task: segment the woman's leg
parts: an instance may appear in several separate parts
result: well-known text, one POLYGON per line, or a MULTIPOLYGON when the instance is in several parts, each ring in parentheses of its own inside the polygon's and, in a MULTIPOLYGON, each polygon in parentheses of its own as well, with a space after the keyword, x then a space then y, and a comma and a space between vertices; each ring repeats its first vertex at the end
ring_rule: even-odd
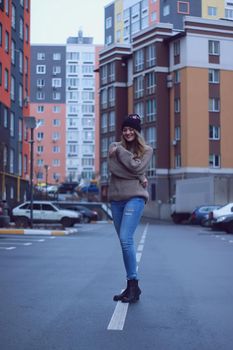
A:
POLYGON ((144 199, 135 197, 127 201, 124 207, 124 211, 121 220, 119 235, 123 256, 127 277, 128 280, 137 279, 137 269, 136 254, 134 244, 134 234, 137 227, 140 221, 143 211, 145 204, 144 199))

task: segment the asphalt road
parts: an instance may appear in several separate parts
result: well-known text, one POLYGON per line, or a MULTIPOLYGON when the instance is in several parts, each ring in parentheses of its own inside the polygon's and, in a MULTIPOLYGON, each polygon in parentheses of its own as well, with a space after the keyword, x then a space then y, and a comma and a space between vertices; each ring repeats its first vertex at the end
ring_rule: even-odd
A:
POLYGON ((60 237, 0 236, 0 350, 114 350, 118 349, 125 350, 233 350, 233 236, 210 231, 197 227, 149 223, 145 221, 138 228, 136 238, 137 257, 142 295, 139 303, 131 305, 113 302, 111 297, 125 286, 124 272, 119 244, 111 224, 96 224, 80 225, 78 235, 60 237))

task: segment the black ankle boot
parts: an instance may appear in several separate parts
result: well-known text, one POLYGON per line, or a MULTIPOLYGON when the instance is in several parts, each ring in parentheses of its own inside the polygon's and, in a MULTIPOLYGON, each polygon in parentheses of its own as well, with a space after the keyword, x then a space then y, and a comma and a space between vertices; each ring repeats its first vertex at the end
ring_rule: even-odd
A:
POLYGON ((134 279, 128 281, 128 291, 124 297, 120 300, 124 303, 134 303, 138 301, 141 293, 141 291, 138 285, 138 280, 134 279))
POLYGON ((129 286, 129 282, 127 279, 127 286, 125 290, 120 294, 118 295, 114 295, 113 299, 114 301, 118 301, 122 300, 123 297, 127 296, 127 294, 129 286))

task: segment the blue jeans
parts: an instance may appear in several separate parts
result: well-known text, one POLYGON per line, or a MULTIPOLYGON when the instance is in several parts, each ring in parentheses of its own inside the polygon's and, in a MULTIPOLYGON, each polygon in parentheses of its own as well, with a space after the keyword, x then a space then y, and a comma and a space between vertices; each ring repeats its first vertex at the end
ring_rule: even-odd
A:
POLYGON ((126 275, 127 279, 137 279, 137 267, 136 256, 133 237, 142 215, 145 204, 145 200, 140 197, 134 197, 128 200, 116 201, 111 201, 111 207, 114 225, 119 238, 122 250, 123 258, 127 276, 126 275))

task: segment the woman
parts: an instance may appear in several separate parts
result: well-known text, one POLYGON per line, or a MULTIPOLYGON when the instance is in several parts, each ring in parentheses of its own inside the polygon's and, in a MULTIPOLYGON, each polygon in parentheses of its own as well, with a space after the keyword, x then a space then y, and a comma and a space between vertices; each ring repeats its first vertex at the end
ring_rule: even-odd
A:
POLYGON ((121 142, 115 142, 110 145, 108 161, 109 167, 111 174, 109 186, 109 202, 110 200, 114 225, 119 238, 121 245, 127 280, 127 288, 120 294, 114 296, 113 300, 128 303, 132 303, 138 301, 141 293, 138 282, 136 256, 133 237, 138 224, 142 215, 145 204, 148 200, 147 181, 145 174, 153 152, 152 148, 146 145, 144 140, 140 134, 141 130, 141 122, 140 117, 136 114, 130 114, 124 121, 122 125, 122 133, 121 142))

